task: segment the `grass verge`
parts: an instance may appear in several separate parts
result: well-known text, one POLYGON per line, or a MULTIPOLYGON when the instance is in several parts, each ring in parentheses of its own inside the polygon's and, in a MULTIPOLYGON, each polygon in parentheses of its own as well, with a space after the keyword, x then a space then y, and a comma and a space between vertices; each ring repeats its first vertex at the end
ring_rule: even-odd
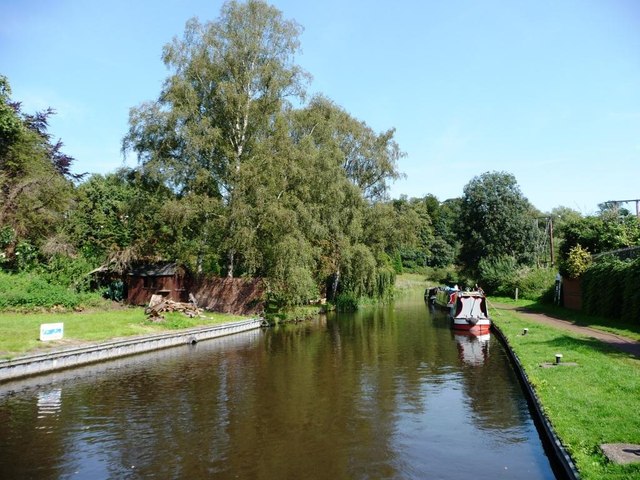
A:
POLYGON ((599 446, 604 443, 625 443, 640 444, 640 360, 593 339, 522 319, 514 312, 502 309, 499 314, 493 317, 495 323, 502 330, 519 359, 541 401, 545 412, 559 437, 574 460, 583 479, 606 480, 640 478, 640 464, 623 466, 611 464, 601 452, 599 446), (563 363, 574 362, 579 366, 561 366, 544 369, 539 365, 546 362, 553 363, 556 353, 563 353, 563 363), (530 329, 527 335, 521 335, 524 327, 530 329))
POLYGON ((86 312, 54 313, 0 313, 0 358, 11 358, 29 353, 39 352, 87 343, 104 341, 131 336, 160 333, 172 330, 219 324, 238 320, 244 317, 209 312, 203 317, 189 318, 181 313, 173 312, 165 314, 165 320, 161 322, 151 322, 147 318, 142 307, 132 307, 123 309, 86 312), (64 340, 43 343, 39 340, 40 326, 44 323, 64 323, 64 340))
POLYGON ((586 326, 603 331, 623 336, 640 342, 640 324, 630 324, 601 317, 587 315, 581 312, 571 310, 554 305, 544 304, 539 302, 528 300, 520 300, 516 301, 512 299, 500 297, 491 297, 489 301, 501 304, 517 306, 525 308, 533 312, 546 314, 553 317, 569 321, 577 325, 586 326))
POLYGON ((423 292, 429 285, 436 284, 436 282, 430 283, 426 276, 421 274, 406 273, 397 275, 394 287, 394 295, 397 297, 401 297, 405 295, 412 294, 418 291, 423 292))

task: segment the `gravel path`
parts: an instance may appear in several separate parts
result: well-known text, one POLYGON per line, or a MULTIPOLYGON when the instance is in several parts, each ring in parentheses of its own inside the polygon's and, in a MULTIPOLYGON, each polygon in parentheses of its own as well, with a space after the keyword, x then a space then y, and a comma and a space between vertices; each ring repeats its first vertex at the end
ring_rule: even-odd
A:
POLYGON ((551 317, 545 314, 535 313, 522 308, 511 307, 506 305, 496 305, 495 310, 513 310, 523 318, 536 322, 577 333, 596 339, 613 347, 640 358, 640 342, 618 335, 588 327, 577 325, 569 321, 551 317))

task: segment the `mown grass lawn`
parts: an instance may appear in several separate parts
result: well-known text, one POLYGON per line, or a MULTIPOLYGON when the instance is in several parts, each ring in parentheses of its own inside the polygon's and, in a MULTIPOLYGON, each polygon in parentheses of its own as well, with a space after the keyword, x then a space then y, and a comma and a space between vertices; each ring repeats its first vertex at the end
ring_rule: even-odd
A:
POLYGON ((546 314, 553 317, 569 321, 577 325, 585 326, 611 333, 617 334, 640 342, 640 323, 636 324, 630 324, 617 321, 611 319, 587 315, 581 312, 573 311, 559 306, 551 305, 529 300, 521 300, 515 301, 512 299, 501 297, 491 297, 490 302, 501 304, 523 307, 533 312, 546 314))
POLYGON ((79 344, 104 341, 137 335, 152 334, 178 329, 217 324, 239 320, 244 317, 225 314, 206 312, 203 317, 190 318, 178 312, 166 313, 164 322, 153 322, 148 320, 143 308, 133 307, 111 310, 100 310, 88 312, 56 313, 16 313, 0 312, 0 357, 5 359, 39 351, 44 351, 79 344), (64 323, 64 339, 59 341, 43 342, 39 341, 40 325, 46 323, 64 323))
POLYGON ((574 460, 583 479, 603 480, 616 479, 640 479, 640 464, 625 466, 611 464, 601 453, 599 446, 604 443, 623 443, 640 444, 640 359, 619 351, 594 339, 519 318, 516 312, 501 310, 493 318, 518 356, 543 405, 544 410, 561 440, 574 460), (576 362, 578 366, 561 366, 542 369, 541 364, 547 362, 554 363, 555 353, 561 353, 563 362, 576 362), (522 335, 524 327, 529 329, 527 335, 522 335))

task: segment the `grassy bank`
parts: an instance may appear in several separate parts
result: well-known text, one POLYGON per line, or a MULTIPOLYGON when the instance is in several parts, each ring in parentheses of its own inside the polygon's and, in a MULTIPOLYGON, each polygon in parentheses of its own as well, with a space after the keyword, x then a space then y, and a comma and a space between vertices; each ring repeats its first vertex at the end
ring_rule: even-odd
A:
POLYGON ((599 445, 605 443, 625 443, 640 444, 640 360, 612 348, 596 340, 521 319, 515 312, 501 310, 492 317, 508 339, 511 346, 518 356, 543 405, 545 411, 558 435, 576 463, 582 478, 599 480, 640 478, 640 464, 624 466, 610 464, 600 451, 599 445), (539 367, 544 362, 553 362, 556 353, 563 353, 563 362, 576 362, 578 366, 539 367), (528 335, 521 335, 524 327, 529 329, 528 335))
POLYGON ((149 321, 144 313, 144 309, 131 307, 112 310, 101 310, 88 312, 70 313, 0 313, 0 358, 11 358, 25 354, 93 342, 97 342, 136 335, 153 334, 178 329, 217 324, 238 320, 243 317, 207 312, 205 317, 189 318, 181 313, 175 312, 165 314, 165 320, 157 323, 149 321), (39 339, 40 325, 44 323, 64 323, 64 340, 43 343, 39 339))
POLYGON ((430 284, 425 275, 420 274, 406 273, 402 273, 404 274, 397 275, 395 285, 394 284, 396 294, 401 295, 404 293, 414 290, 419 290, 424 291, 425 288, 430 284))
POLYGON ((553 317, 569 321, 577 325, 584 326, 624 336, 640 342, 640 324, 633 324, 625 323, 606 318, 588 315, 561 307, 528 300, 518 300, 517 302, 512 299, 499 297, 491 297, 490 302, 497 304, 504 304, 527 308, 529 310, 533 312, 546 314, 553 317))

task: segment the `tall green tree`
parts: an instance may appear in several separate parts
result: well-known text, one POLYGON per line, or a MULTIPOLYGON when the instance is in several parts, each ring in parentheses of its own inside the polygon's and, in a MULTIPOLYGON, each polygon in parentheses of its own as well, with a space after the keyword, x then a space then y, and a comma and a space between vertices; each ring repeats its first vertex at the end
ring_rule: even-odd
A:
POLYGON ((63 143, 59 140, 54 142, 48 131, 48 119, 55 112, 51 109, 33 114, 22 113, 20 103, 12 100, 10 86, 6 77, 0 75, 0 248, 6 263, 10 264, 15 257, 16 250, 22 242, 24 252, 28 250, 34 252, 50 238, 56 235, 56 229, 64 220, 64 216, 69 207, 73 188, 73 181, 82 176, 73 174, 70 168, 74 159, 62 152, 63 143))
POLYGON ((117 270, 125 270, 137 261, 172 260, 189 266, 195 271, 205 268, 216 272, 221 239, 219 235, 220 209, 219 201, 196 192, 179 195, 149 175, 143 175, 138 169, 124 169, 105 175, 93 175, 76 188, 74 207, 63 230, 87 259, 97 264, 109 264, 117 270))
MULTIPOLYGON (((228 276, 249 275, 268 278, 272 297, 282 304, 300 303, 315 297, 325 288, 335 294, 340 288, 370 294, 382 291, 389 284, 386 253, 391 239, 373 240, 366 228, 370 220, 383 221, 379 204, 386 196, 390 181, 400 177, 396 164, 402 155, 392 129, 379 134, 328 100, 318 96, 309 105, 296 108, 289 102, 303 99, 307 75, 293 60, 299 48, 300 25, 284 19, 279 11, 261 1, 251 0, 244 3, 225 2, 218 20, 209 23, 190 20, 183 36, 164 47, 163 60, 171 72, 157 100, 130 110, 130 129, 123 142, 123 149, 138 153, 140 177, 162 182, 173 195, 158 210, 158 224, 154 235, 156 252, 168 253, 167 242, 185 253, 205 244, 208 257, 216 259, 228 276), (207 215, 200 213, 196 203, 213 206, 207 215), (194 218, 210 226, 199 230, 194 227, 194 218), (361 259, 368 268, 357 267, 361 259)), ((397 238, 415 235, 410 227, 396 228, 415 216, 394 214, 390 230, 397 238)))
POLYGON ((441 267, 454 264, 459 253, 461 245, 459 235, 460 214, 462 199, 460 198, 448 199, 440 203, 435 197, 427 195, 425 198, 425 203, 433 224, 434 236, 433 242, 430 247, 431 255, 429 261, 429 266, 441 267))
POLYGON ((381 200, 385 198, 389 187, 389 183, 402 177, 398 169, 398 162, 404 155, 394 138, 396 130, 392 128, 378 134, 363 121, 358 120, 326 97, 317 94, 298 116, 304 121, 298 123, 298 128, 295 134, 298 138, 306 135, 311 136, 318 147, 329 151, 334 159, 341 167, 350 181, 359 188, 364 198, 371 201, 381 200))
MULTIPOLYGON (((291 136, 297 147, 303 150, 305 158, 310 159, 313 166, 310 185, 304 204, 314 205, 309 218, 316 219, 309 224, 317 254, 319 275, 330 278, 327 295, 332 298, 341 290, 353 290, 356 285, 362 285, 365 270, 353 267, 354 258, 373 259, 376 268, 367 270, 367 275, 375 276, 386 270, 387 256, 396 247, 389 247, 395 239, 404 242, 407 236, 416 237, 412 228, 398 228, 403 222, 407 223, 412 216, 403 217, 384 201, 389 183, 400 176, 396 166, 401 154, 398 146, 393 139, 393 130, 377 135, 363 122, 359 121, 325 97, 317 96, 305 107, 292 112, 291 136), (370 254, 363 256, 366 249, 370 254)), ((358 287, 353 293, 357 296, 366 291, 358 287)))
MULTIPOLYGON (((377 202, 369 205, 365 212, 364 235, 363 243, 369 247, 376 255, 383 253, 394 259, 399 259, 403 266, 411 270, 426 266, 430 245, 433 239, 430 217, 420 199, 409 199, 403 197, 386 202, 377 202)), ((396 269, 400 274, 400 265, 396 264, 396 269)))
POLYGON ((532 261, 534 252, 533 247, 537 233, 534 222, 536 215, 533 207, 521 192, 514 175, 504 172, 487 172, 474 178, 465 186, 460 211, 460 236, 463 240, 460 255, 462 263, 470 273, 477 274, 479 261, 483 260, 498 259, 502 257, 509 257, 519 264, 526 264, 532 261))
POLYGON ((302 96, 307 75, 293 60, 298 50, 301 27, 293 21, 284 19, 279 10, 259 0, 249 0, 245 3, 231 1, 224 4, 218 20, 202 24, 195 18, 188 22, 182 39, 177 38, 163 48, 163 61, 172 72, 156 102, 144 104, 130 113, 130 131, 124 141, 124 148, 136 151, 142 164, 163 173, 181 191, 189 190, 193 178, 207 176, 210 193, 222 197, 227 209, 227 223, 224 236, 229 239, 227 273, 233 277, 236 257, 245 242, 241 216, 246 208, 239 204, 241 196, 236 194, 236 187, 243 182, 244 166, 252 156, 256 141, 282 109, 288 98, 302 96))

